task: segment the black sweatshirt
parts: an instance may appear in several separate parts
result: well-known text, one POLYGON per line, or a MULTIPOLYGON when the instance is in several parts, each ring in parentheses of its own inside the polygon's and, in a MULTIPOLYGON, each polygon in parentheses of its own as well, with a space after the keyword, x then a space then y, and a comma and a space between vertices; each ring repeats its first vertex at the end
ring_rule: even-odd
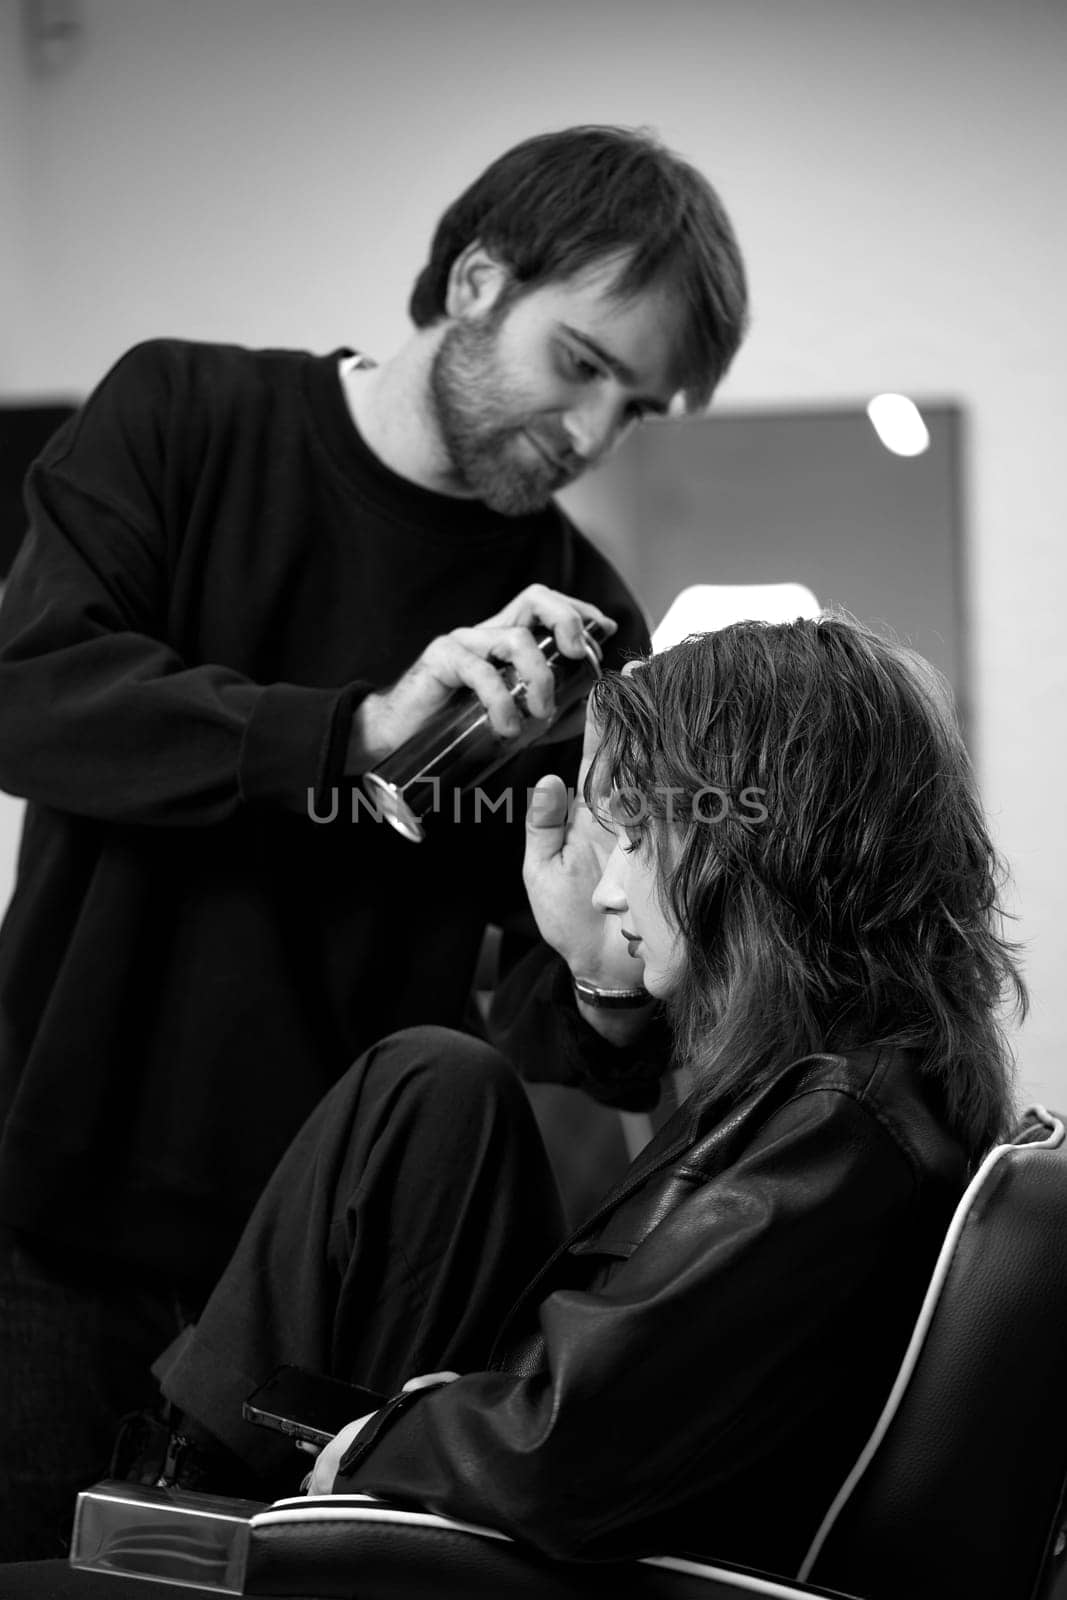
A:
MULTIPOLYGON (((347 411, 338 370, 340 357, 153 340, 130 351, 47 447, 28 478, 29 529, 0 611, 0 786, 29 800, 15 891, 0 938, 0 1222, 73 1249, 97 1251, 201 1293, 213 1282, 271 1168, 312 1106, 362 1048, 399 1027, 429 1021, 460 1026, 483 928, 524 905, 520 873, 525 787, 542 769, 576 773, 574 744, 513 762, 514 814, 432 818, 427 842, 415 846, 352 804, 342 771, 352 713, 366 691, 391 684, 436 634, 486 618, 534 580, 594 602, 620 623, 608 664, 647 647, 646 625, 628 588, 558 508, 506 519, 479 503, 437 495, 394 475, 363 444, 347 411)), ((534 953, 543 998, 554 988, 544 950, 534 953)))

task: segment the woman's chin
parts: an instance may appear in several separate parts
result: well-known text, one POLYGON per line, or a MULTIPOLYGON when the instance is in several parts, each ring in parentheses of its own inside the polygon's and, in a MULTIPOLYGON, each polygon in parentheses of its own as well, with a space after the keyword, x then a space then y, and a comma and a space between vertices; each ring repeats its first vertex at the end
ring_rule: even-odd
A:
POLYGON ((652 997, 661 1002, 667 1002, 678 988, 682 980, 682 974, 675 969, 664 970, 646 963, 642 974, 638 980, 652 997))

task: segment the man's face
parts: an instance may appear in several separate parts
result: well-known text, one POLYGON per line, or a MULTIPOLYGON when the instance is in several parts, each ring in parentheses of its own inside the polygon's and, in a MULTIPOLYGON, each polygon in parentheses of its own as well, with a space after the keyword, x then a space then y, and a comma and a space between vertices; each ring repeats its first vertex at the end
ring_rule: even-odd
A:
POLYGON ((634 424, 649 414, 665 414, 677 387, 670 368, 674 317, 665 294, 653 288, 626 302, 611 298, 618 267, 613 262, 508 298, 501 281, 450 323, 435 354, 431 379, 436 418, 457 487, 506 515, 522 515, 542 508, 552 495, 614 448, 634 424))

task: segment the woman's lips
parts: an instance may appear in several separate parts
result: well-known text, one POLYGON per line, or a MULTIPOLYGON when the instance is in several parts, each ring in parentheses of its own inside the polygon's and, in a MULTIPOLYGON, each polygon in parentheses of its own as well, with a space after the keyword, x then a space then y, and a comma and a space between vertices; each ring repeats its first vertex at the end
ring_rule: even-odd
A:
POLYGON ((622 927, 621 932, 628 945, 628 952, 631 957, 636 957, 641 943, 641 937, 622 927))

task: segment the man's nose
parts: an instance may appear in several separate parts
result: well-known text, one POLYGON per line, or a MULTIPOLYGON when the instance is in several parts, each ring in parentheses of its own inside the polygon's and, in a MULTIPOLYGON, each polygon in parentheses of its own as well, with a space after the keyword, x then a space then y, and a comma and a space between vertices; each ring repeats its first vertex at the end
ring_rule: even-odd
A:
POLYGON ((594 400, 589 400, 566 413, 563 418, 563 424, 572 451, 586 463, 593 463, 609 452, 619 441, 626 430, 627 424, 623 408, 606 395, 594 400))

